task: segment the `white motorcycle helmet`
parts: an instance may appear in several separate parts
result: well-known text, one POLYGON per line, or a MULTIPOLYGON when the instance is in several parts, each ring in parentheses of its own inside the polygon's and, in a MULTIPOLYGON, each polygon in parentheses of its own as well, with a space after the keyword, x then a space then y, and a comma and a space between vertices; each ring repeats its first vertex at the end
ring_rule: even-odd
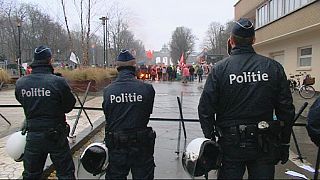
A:
POLYGON ((103 173, 106 169, 108 165, 109 156, 108 155, 108 148, 102 143, 92 143, 87 147, 81 155, 80 157, 80 161, 83 167, 87 172, 91 174, 96 175, 103 173))
POLYGON ((18 132, 13 133, 8 139, 6 143, 6 151, 9 156, 17 162, 19 162, 23 160, 23 158, 26 142, 26 134, 22 135, 22 131, 18 131, 18 132))
POLYGON ((206 138, 196 138, 189 143, 185 151, 182 156, 182 164, 184 168, 184 169, 192 178, 202 176, 209 172, 211 170, 216 170, 220 167, 222 155, 222 151, 221 148, 216 142, 206 138))

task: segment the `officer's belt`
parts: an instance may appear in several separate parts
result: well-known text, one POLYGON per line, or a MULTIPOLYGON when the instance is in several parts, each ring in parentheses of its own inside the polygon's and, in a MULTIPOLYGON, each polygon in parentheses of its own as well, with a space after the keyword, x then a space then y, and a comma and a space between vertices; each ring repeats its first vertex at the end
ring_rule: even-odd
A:
POLYGON ((112 132, 107 132, 106 135, 106 139, 111 141, 115 144, 124 144, 129 143, 129 144, 141 142, 150 140, 149 139, 149 136, 153 131, 151 127, 146 127, 148 128, 128 130, 112 132))
MULTIPOLYGON (((239 120, 222 120, 217 121, 216 126, 220 127, 221 128, 234 127, 232 126, 247 125, 257 124, 262 120, 250 119, 243 119, 239 120)), ((278 125, 283 126, 283 121, 275 120, 268 120, 270 121, 265 121, 271 124, 280 124, 278 125)))
POLYGON ((44 124, 47 126, 30 126, 30 122, 27 126, 27 131, 30 132, 46 132, 52 129, 56 129, 60 127, 61 128, 65 127, 66 123, 64 122, 61 123, 60 121, 59 123, 57 122, 53 123, 48 123, 44 124))
MULTIPOLYGON (((254 123, 250 124, 246 123, 247 124, 239 124, 237 125, 224 127, 218 126, 217 130, 221 130, 222 136, 227 133, 236 134, 244 132, 251 134, 251 133, 255 134, 260 132, 258 128, 258 123, 254 123)), ((271 121, 265 121, 268 125, 267 131, 268 130, 271 134, 275 135, 281 132, 282 121, 274 120, 271 121)))

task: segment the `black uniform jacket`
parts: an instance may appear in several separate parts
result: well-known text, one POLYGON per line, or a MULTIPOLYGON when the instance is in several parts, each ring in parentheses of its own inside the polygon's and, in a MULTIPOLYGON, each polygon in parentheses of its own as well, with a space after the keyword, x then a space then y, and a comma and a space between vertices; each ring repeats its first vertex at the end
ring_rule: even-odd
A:
POLYGON ((316 140, 317 139, 319 143, 320 141, 320 106, 320 97, 317 98, 317 99, 310 108, 308 115, 308 120, 307 129, 308 133, 311 138, 316 140))
POLYGON ((254 124, 260 121, 272 121, 274 112, 279 120, 284 121, 285 125, 282 132, 282 142, 287 143, 290 141, 291 129, 293 125, 294 115, 294 109, 292 97, 287 79, 282 65, 276 61, 266 57, 256 54, 252 46, 243 46, 233 48, 230 56, 215 64, 207 78, 200 100, 198 107, 199 117, 204 136, 210 139, 215 125, 222 127, 228 127, 243 124, 254 124))
POLYGON ((149 121, 150 114, 152 114, 155 92, 153 86, 136 79, 134 67, 120 67, 119 72, 117 79, 105 88, 103 96, 104 99, 102 104, 107 124, 106 128, 106 132, 112 132, 129 129, 135 129, 146 128, 149 121))
POLYGON ((17 81, 16 86, 15 93, 16 99, 20 102, 23 107, 27 122, 27 128, 32 131, 39 131, 42 129, 54 128, 58 124, 65 121, 65 113, 70 112, 73 108, 75 104, 76 100, 71 92, 70 88, 65 79, 62 77, 57 76, 52 73, 53 67, 48 65, 46 66, 39 66, 33 67, 32 74, 22 77, 17 81))

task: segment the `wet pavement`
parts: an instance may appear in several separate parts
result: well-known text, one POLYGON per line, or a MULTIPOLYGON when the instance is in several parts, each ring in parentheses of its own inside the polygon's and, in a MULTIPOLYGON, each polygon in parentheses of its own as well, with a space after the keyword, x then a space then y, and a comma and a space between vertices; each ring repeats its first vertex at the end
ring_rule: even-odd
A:
MULTIPOLYGON (((177 97, 181 98, 183 115, 185 119, 198 119, 197 108, 198 103, 202 89, 203 83, 194 82, 185 84, 178 82, 153 82, 156 93, 154 108, 151 118, 163 118, 180 119, 177 97)), ((155 159, 156 163, 155 176, 156 179, 190 179, 181 166, 181 155, 185 145, 183 134, 181 130, 181 137, 179 155, 177 153, 179 126, 179 122, 157 121, 151 121, 150 124, 155 130, 157 134, 155 153, 155 159)), ((6 117, 13 125, 10 126, 0 118, 0 179, 16 179, 20 177, 23 170, 22 163, 17 163, 10 159, 5 151, 5 145, 8 135, 16 131, 20 128, 24 117, 22 108, 1 108, 0 113, 6 117)), ((308 138, 305 127, 293 127, 295 131, 302 155, 308 162, 304 162, 307 166, 309 161, 311 167, 314 167, 316 157, 317 149, 308 138)), ((294 158, 298 157, 292 140, 290 161, 284 165, 278 165, 276 169, 276 178, 282 178, 286 179, 294 177, 285 174, 285 171, 290 170, 305 174, 308 178, 312 178, 312 174, 296 165, 302 165, 294 158)), ((76 146, 91 130, 90 125, 82 112, 75 134, 77 135, 76 142, 70 144, 76 152, 74 156, 75 163, 78 168, 78 158, 83 149, 77 150, 76 146)), ((186 144, 196 137, 203 137, 199 122, 185 122, 187 135, 186 144)), ((15 99, 13 90, 2 90, 0 93, 0 104, 18 104, 15 99)), ((94 124, 94 129, 99 129, 99 125, 104 121, 102 111, 86 111, 94 124)), ((306 101, 311 105, 315 99, 307 100, 303 99, 294 93, 294 102, 297 110, 306 101)), ((101 107, 102 97, 92 97, 84 106, 97 107, 101 107)), ((72 128, 78 110, 74 110, 67 114, 67 120, 72 128)), ((103 133, 99 132, 91 141, 98 142, 103 140, 103 133)), ((89 178, 90 176, 85 175, 81 170, 78 178, 89 178)), ((209 178, 216 178, 215 172, 210 172, 209 178)), ((305 123, 306 119, 302 117, 298 122, 305 123)), ((305 117, 310 106, 308 106, 303 114, 305 117)), ((198 178, 203 180, 203 177, 198 178)))

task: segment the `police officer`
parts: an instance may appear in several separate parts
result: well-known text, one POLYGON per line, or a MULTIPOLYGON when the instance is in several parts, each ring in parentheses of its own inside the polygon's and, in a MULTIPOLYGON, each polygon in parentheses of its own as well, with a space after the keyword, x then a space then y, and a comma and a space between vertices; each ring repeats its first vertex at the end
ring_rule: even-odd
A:
POLYGON ((26 120, 27 140, 25 149, 23 162, 24 166, 23 177, 25 179, 40 179, 42 175, 43 169, 47 158, 48 152, 56 170, 58 179, 75 179, 74 173, 75 169, 67 138, 68 132, 68 126, 64 115, 72 110, 76 101, 71 91, 69 86, 64 78, 53 74, 53 68, 51 65, 51 60, 52 54, 50 48, 45 46, 38 46, 34 52, 34 59, 31 65, 32 69, 32 73, 19 79, 16 84, 15 94, 16 98, 22 105, 25 113, 26 120))
POLYGON ((275 165, 280 159, 282 163, 287 162, 288 157, 290 137, 294 118, 294 109, 292 97, 283 67, 276 61, 258 54, 254 50, 252 46, 255 40, 255 33, 253 24, 247 19, 241 19, 234 23, 230 37, 228 40, 228 45, 231 49, 230 56, 219 62, 214 65, 206 81, 200 100, 198 107, 199 117, 202 129, 205 137, 215 139, 215 135, 219 134, 219 143, 222 147, 223 152, 222 165, 218 172, 218 179, 242 179, 246 168, 248 169, 248 179, 256 179, 261 178, 274 179, 275 165), (273 121, 273 115, 274 111, 279 121, 273 121), (280 123, 285 125, 280 127, 280 123))
POLYGON ((151 127, 147 127, 150 115, 152 113, 155 93, 153 86, 136 79, 135 74, 135 67, 136 61, 132 54, 127 50, 122 50, 118 56, 116 64, 119 73, 117 79, 105 88, 103 95, 104 99, 102 104, 106 120, 105 135, 105 141, 109 151, 109 164, 106 171, 106 179, 126 179, 130 169, 131 171, 133 179, 154 179, 154 169, 155 165, 154 160, 154 155, 155 133, 151 127))
POLYGON ((317 99, 310 108, 308 115, 308 118, 307 131, 313 143, 314 142, 319 148, 320 146, 320 97, 317 98, 317 99))

